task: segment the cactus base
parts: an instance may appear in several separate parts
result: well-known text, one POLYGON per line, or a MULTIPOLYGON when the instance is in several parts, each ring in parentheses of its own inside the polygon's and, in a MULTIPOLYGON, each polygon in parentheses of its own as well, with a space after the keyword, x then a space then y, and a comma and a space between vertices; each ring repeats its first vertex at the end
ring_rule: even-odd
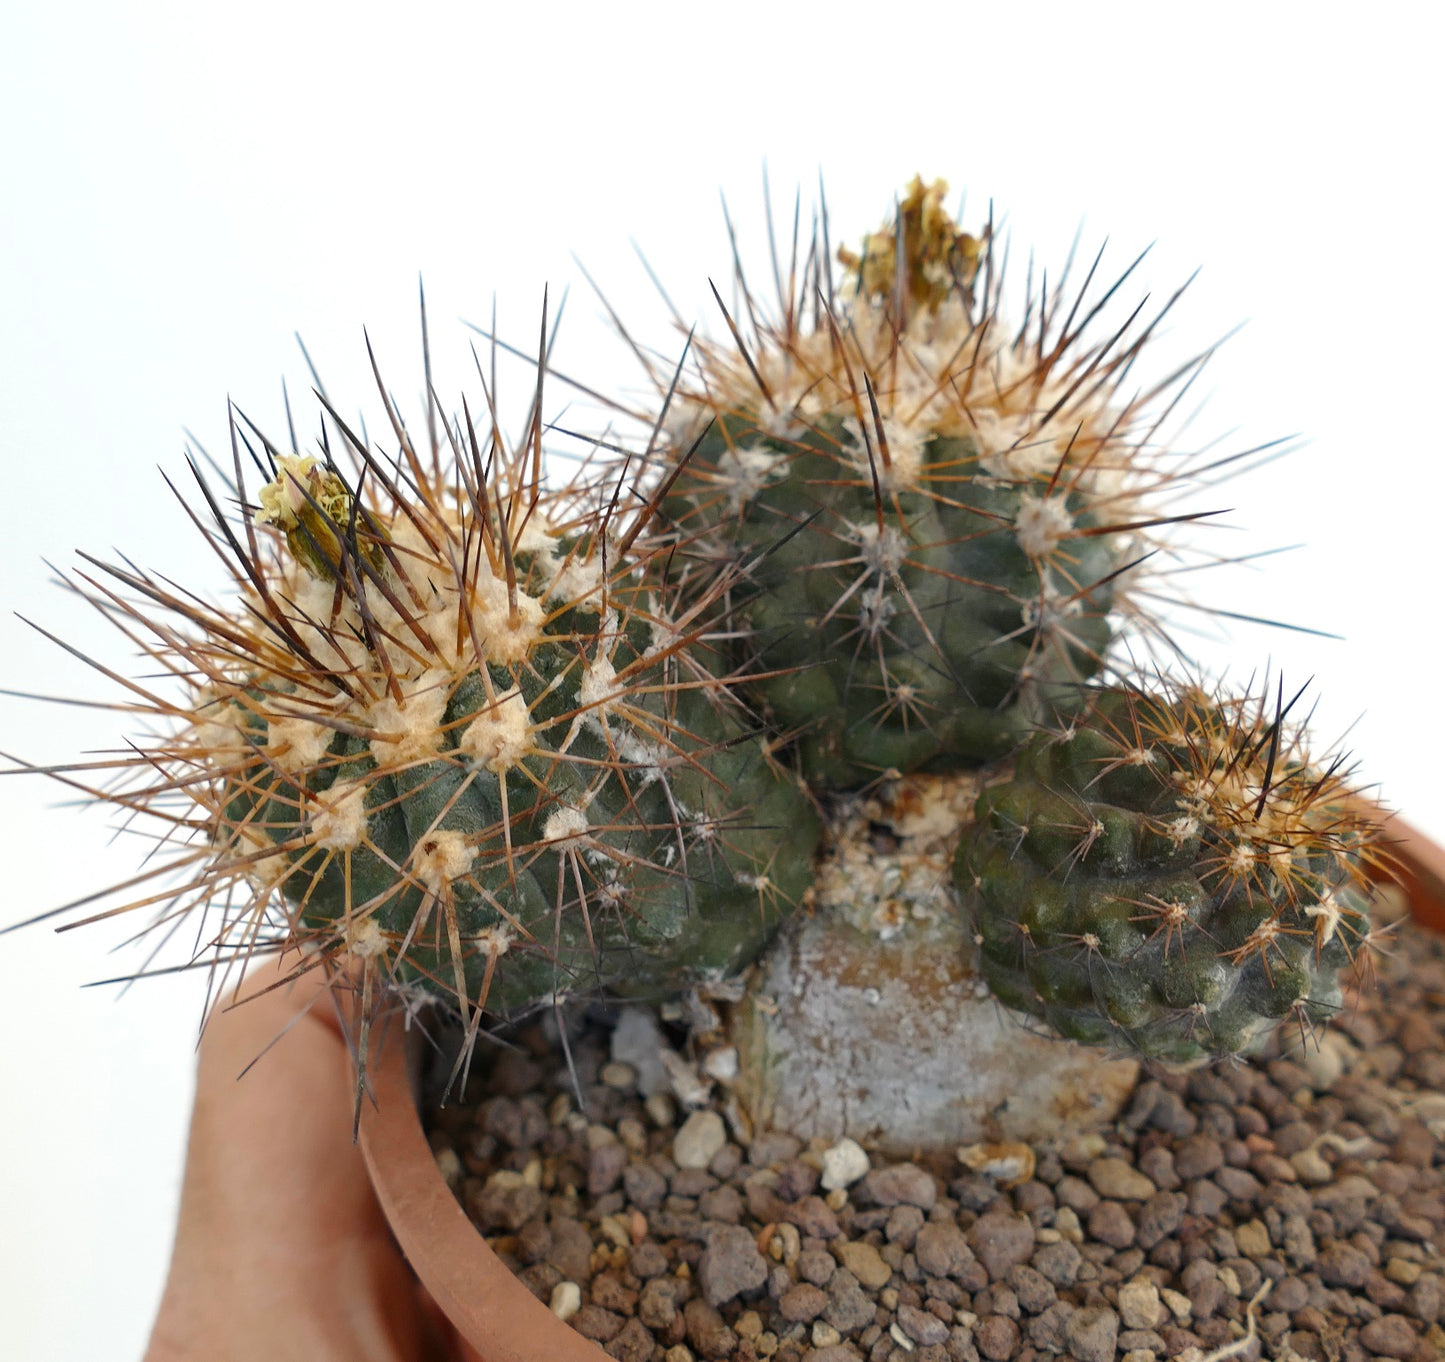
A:
POLYGON ((1137 1061, 1031 1032, 988 994, 949 884, 947 866, 979 782, 963 775, 902 780, 882 799, 853 801, 828 830, 829 847, 818 882, 816 912, 794 917, 756 969, 730 1023, 741 1063, 737 1094, 756 1125, 832 1140, 846 1135, 881 1151, 906 1154, 979 1141, 1040 1141, 1102 1128, 1116 1119, 1139 1077, 1137 1061))

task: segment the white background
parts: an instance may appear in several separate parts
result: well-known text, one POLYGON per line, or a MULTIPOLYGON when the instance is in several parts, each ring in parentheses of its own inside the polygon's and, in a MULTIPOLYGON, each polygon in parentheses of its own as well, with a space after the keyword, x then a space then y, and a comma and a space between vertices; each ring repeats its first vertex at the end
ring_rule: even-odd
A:
MULTIPOLYGON (((425 276, 442 394, 453 402, 470 365, 463 319, 486 322, 495 296, 504 335, 533 345, 544 284, 571 292, 558 363, 604 387, 643 387, 569 256, 576 251, 637 334, 674 354, 679 343, 628 242, 635 237, 684 314, 720 330, 705 282, 730 270, 717 193, 725 191, 756 274, 767 271, 760 182, 765 163, 782 221, 800 184, 806 210, 823 175, 837 243, 875 226, 915 170, 967 190, 972 223, 992 200, 1007 218, 1017 264, 1031 246, 1056 268, 1081 220, 1086 249, 1108 236, 1115 271, 1157 239, 1137 279, 1158 298, 1203 266, 1149 373, 1248 322, 1211 362, 1191 443, 1227 433, 1221 451, 1299 432, 1309 442, 1285 460, 1203 497, 1233 511, 1210 544, 1230 555, 1301 543, 1252 571, 1198 575, 1198 598, 1344 635, 1346 642, 1239 626, 1201 651, 1245 674, 1270 661, 1292 682, 1318 677, 1320 735, 1346 730, 1366 776, 1425 830, 1445 837, 1436 571, 1442 537, 1437 45, 1419 6, 1373 4, 1343 23, 1319 5, 746 5, 465 6, 262 3, 14 6, 0 25, 0 602, 0 685, 113 701, 120 692, 9 615, 18 610, 128 675, 140 665, 88 610, 55 590, 41 561, 123 552, 206 593, 222 582, 156 470, 185 481, 183 426, 223 452, 228 394, 270 431, 284 432, 279 377, 286 376, 303 436, 316 428, 294 330, 302 333, 342 411, 376 412, 361 335, 368 326, 389 383, 419 422, 417 275, 425 276)), ((0 1356, 39 1361, 139 1357, 168 1257, 201 995, 197 978, 142 983, 123 998, 81 985, 140 965, 113 925, 55 937, 44 925, 0 939, 0 1356)), ((144 850, 135 837, 109 841, 105 816, 54 807, 64 794, 41 779, 0 778, 1 920, 16 920, 125 877, 144 850)), ((72 760, 134 731, 126 716, 0 698, 0 748, 38 763, 72 760)))

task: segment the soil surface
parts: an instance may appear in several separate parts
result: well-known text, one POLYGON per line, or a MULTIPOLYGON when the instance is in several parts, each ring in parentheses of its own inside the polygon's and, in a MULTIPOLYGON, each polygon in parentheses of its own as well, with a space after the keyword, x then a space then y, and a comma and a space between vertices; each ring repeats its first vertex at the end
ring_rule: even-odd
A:
POLYGON ((595 1019, 571 1039, 572 1069, 541 1025, 480 1059, 467 1098, 427 1115, 439 1166, 478 1228, 531 1291, 622 1362, 848 1362, 993 1362, 1061 1356, 1083 1362, 1218 1362, 1227 1357, 1317 1362, 1432 1362, 1445 1357, 1445 942, 1402 923, 1347 1010, 1319 1037, 1288 1038, 1252 1061, 1179 1073, 1146 1071, 1117 1125, 1104 1133, 1033 1146, 980 1146, 902 1161, 751 1128, 728 1089, 728 1051, 689 1052, 678 1028, 663 1065, 648 1063, 648 1043, 659 1036, 634 1009, 613 1044, 609 1024, 595 1019))

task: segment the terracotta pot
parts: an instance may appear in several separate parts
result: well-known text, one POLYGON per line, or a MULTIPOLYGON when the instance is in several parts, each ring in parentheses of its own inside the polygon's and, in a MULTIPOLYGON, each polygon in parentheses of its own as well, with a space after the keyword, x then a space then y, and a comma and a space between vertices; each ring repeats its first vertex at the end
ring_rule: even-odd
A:
MULTIPOLYGON (((408 1052, 396 1028, 371 1062, 376 1104, 365 1107, 360 1130, 361 1145, 380 1202, 399 1243, 419 1277, 479 1362, 611 1362, 606 1353, 561 1321, 512 1274, 473 1227, 438 1170, 420 1122, 408 1052)), ((1408 897, 1412 917, 1430 930, 1445 933, 1445 850, 1400 820, 1391 817, 1392 864, 1379 879, 1399 884, 1408 897)))

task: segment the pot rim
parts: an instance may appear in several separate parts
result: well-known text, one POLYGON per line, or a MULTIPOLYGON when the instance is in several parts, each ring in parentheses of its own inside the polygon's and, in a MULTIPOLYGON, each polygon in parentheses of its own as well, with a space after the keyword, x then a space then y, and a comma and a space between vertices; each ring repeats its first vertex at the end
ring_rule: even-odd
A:
POLYGON ((473 1225, 438 1168, 420 1121, 417 1082, 422 1041, 419 1029, 385 1026, 367 1061, 372 1101, 364 1101, 359 1130, 360 1145, 379 1203, 402 1250, 426 1290, 482 1362, 612 1362, 602 1350, 559 1318, 512 1273, 473 1225))
MULTIPOLYGON (((364 1103, 358 1137, 378 1200, 397 1240, 420 1281, 482 1362, 611 1362, 605 1352, 558 1317, 511 1272, 474 1227, 441 1174, 421 1124, 416 1083, 422 1040, 419 1030, 392 1025, 384 1028, 369 1057, 368 1074, 373 1101, 364 1103)), ((1445 849, 1396 816, 1388 815, 1387 830, 1391 852, 1388 865, 1375 866, 1377 881, 1398 884, 1407 896, 1412 917, 1428 929, 1445 934, 1445 849)))

